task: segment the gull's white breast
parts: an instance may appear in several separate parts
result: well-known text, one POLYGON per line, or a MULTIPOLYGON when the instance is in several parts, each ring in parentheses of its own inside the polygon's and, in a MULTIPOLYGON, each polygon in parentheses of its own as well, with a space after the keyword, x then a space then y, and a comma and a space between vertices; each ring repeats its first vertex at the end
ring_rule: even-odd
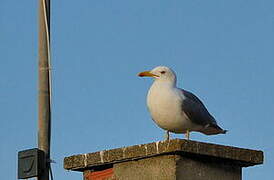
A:
POLYGON ((147 105, 153 120, 157 125, 163 129, 168 130, 175 133, 185 133, 187 129, 195 129, 194 124, 190 121, 186 115, 182 110, 182 102, 185 97, 184 96, 180 89, 178 89, 167 84, 154 82, 149 91, 147 97, 147 105))

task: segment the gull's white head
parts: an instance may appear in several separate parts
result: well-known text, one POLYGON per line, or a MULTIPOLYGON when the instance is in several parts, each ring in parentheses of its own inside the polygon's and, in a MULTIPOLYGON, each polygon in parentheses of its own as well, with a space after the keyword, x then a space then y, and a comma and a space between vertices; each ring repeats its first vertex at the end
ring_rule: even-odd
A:
POLYGON ((143 77, 151 77, 155 78, 155 81, 162 82, 166 82, 171 83, 175 85, 176 83, 176 75, 174 71, 172 69, 165 66, 159 66, 149 71, 145 71, 138 74, 138 76, 143 77))

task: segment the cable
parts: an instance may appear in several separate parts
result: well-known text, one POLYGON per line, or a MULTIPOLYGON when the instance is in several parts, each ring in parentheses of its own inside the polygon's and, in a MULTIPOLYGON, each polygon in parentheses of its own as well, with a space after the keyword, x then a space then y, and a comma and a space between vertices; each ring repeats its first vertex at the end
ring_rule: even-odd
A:
POLYGON ((51 180, 53 180, 53 174, 51 164, 50 162, 49 168, 50 176, 51 180))

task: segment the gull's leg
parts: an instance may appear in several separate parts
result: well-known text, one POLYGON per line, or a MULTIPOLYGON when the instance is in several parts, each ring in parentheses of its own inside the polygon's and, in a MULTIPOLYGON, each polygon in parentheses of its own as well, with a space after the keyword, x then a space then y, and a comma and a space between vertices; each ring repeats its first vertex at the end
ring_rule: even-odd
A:
POLYGON ((165 141, 170 139, 170 135, 168 130, 167 130, 164 137, 165 137, 165 141))
POLYGON ((190 137, 190 132, 191 131, 187 130, 185 136, 188 141, 190 137))

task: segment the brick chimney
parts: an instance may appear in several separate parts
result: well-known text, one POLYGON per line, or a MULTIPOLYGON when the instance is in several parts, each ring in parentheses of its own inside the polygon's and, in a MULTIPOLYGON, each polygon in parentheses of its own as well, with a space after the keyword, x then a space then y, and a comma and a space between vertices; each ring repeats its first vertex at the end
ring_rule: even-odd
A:
POLYGON ((174 139, 169 141, 162 141, 146 144, 144 144, 97 152, 70 156, 64 159, 64 169, 83 172, 83 176, 84 180, 176 180, 174 179, 183 180, 242 180, 242 168, 264 163, 263 162, 263 151, 252 150, 228 146, 219 145, 179 139, 174 139))

